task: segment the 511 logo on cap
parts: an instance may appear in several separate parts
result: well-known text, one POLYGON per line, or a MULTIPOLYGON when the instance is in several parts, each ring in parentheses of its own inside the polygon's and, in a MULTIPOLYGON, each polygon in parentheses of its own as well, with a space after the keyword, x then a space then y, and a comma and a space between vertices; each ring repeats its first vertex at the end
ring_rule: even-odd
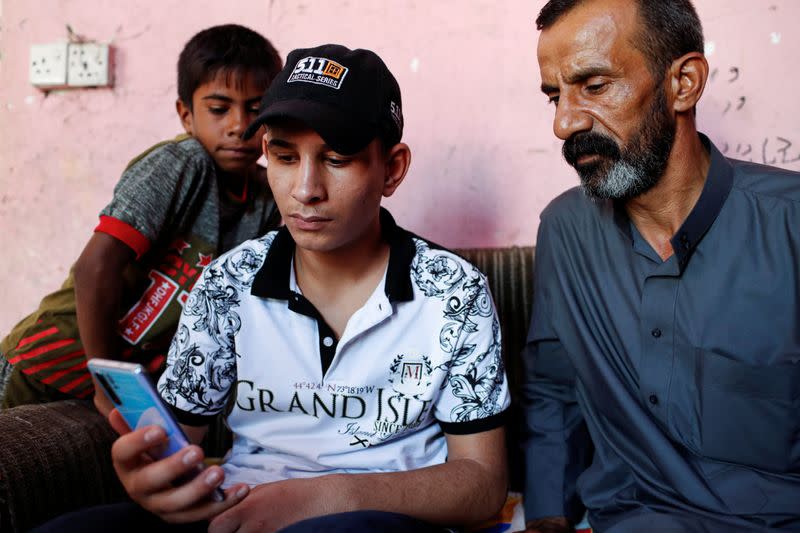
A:
POLYGON ((326 58, 309 56, 299 60, 289 77, 286 83, 297 82, 307 82, 327 86, 335 89, 339 89, 349 69, 336 62, 326 58))

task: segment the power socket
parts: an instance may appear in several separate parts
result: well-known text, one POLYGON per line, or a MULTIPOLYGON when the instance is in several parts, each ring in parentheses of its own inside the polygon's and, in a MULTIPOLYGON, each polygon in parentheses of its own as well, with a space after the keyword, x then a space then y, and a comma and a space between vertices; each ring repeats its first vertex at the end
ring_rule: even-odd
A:
POLYGON ((32 45, 30 49, 29 80, 31 84, 41 88, 49 89, 67 86, 67 69, 68 43, 64 42, 62 43, 56 43, 32 45))
POLYGON ((72 87, 103 87, 112 85, 112 58, 109 44, 93 43, 70 43, 68 53, 67 84, 72 87))

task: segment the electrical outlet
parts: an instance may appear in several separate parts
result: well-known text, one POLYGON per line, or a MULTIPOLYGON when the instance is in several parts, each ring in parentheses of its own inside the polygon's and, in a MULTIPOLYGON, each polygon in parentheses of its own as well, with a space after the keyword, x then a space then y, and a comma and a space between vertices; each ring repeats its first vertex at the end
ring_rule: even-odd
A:
POLYGON ((30 52, 29 79, 31 84, 41 88, 49 88, 62 87, 67 84, 67 69, 68 43, 64 42, 62 43, 55 43, 35 45, 31 45, 30 52))
POLYGON ((112 82, 111 56, 109 44, 96 43, 70 43, 68 52, 67 85, 74 87, 97 87, 110 86, 112 82))

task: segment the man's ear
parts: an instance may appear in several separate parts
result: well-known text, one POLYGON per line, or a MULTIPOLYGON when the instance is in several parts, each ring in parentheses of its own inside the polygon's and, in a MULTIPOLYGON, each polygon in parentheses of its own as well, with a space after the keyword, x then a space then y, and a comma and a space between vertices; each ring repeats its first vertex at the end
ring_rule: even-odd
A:
POLYGON ((673 61, 669 70, 670 86, 672 92, 673 110, 678 113, 690 111, 694 109, 703 93, 709 74, 709 67, 705 56, 698 52, 691 52, 673 61))
POLYGON ((398 143, 389 149, 386 157, 383 196, 388 197, 392 196, 404 178, 409 168, 411 160, 411 152, 409 147, 404 143, 398 143))
POLYGON ((179 97, 176 101, 176 110, 179 117, 186 133, 190 135, 194 135, 193 130, 193 115, 192 111, 188 105, 183 102, 179 97))

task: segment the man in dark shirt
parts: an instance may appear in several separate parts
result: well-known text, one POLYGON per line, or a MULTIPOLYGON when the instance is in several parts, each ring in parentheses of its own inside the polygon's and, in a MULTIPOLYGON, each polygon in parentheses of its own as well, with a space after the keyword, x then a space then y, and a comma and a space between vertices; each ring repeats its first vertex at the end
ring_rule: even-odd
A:
POLYGON ((524 390, 527 472, 525 507, 529 532, 569 531, 586 508, 594 531, 633 532, 765 531, 800 528, 800 218, 800 174, 727 159, 696 129, 695 109, 709 75, 700 21, 689 0, 550 0, 537 18, 542 89, 555 106, 554 133, 564 141, 564 157, 580 176, 582 186, 559 196, 542 214, 538 240, 533 319, 525 352, 526 378, 524 390))

